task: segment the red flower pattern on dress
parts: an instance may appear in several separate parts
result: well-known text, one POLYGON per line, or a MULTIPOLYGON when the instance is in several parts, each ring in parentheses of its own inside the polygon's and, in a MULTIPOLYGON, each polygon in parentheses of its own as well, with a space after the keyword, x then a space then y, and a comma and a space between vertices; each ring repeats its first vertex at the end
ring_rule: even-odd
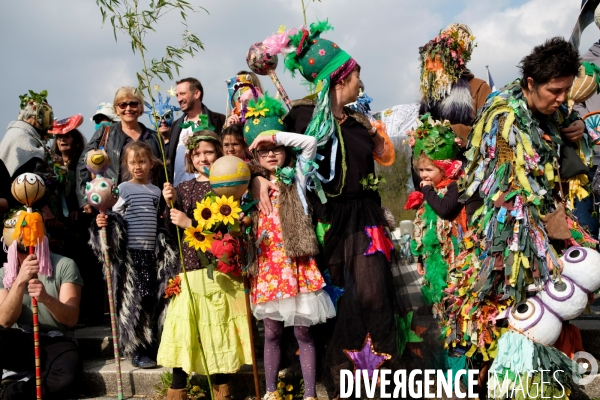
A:
POLYGON ((258 275, 252 278, 251 296, 253 304, 257 304, 280 299, 292 297, 300 293, 314 292, 325 287, 325 282, 319 271, 314 257, 291 258, 286 255, 283 241, 279 215, 278 195, 272 195, 273 212, 269 215, 259 213, 258 233, 266 231, 266 235, 260 243, 258 250, 258 275))

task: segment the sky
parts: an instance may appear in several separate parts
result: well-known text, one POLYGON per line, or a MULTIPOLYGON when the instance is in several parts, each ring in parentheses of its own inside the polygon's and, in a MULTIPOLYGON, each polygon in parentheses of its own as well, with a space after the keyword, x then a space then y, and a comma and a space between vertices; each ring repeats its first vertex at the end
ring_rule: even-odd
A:
MULTIPOLYGON (((361 74, 368 95, 373 98, 372 111, 378 111, 398 104, 415 102, 418 98, 418 49, 450 23, 459 22, 469 26, 476 38, 477 45, 468 66, 476 76, 486 80, 487 64, 498 88, 518 77, 517 63, 535 47, 554 35, 569 38, 582 0, 323 0, 319 1, 305 0, 308 22, 327 19, 336 29, 322 36, 335 42, 355 58, 362 67, 361 74)), ((57 119, 80 113, 86 118, 81 130, 86 137, 91 137, 94 128, 90 118, 100 102, 111 102, 117 89, 124 85, 137 86, 136 73, 141 70, 141 57, 132 53, 128 37, 118 33, 116 43, 109 21, 104 26, 97 3, 91 0, 22 0, 4 2, 0 20, 0 75, 2 91, 0 98, 0 138, 4 135, 4 127, 18 116, 20 95, 31 89, 37 92, 46 89, 57 119)), ((205 90, 204 103, 212 110, 224 113, 227 96, 225 80, 246 67, 245 54, 252 43, 261 41, 284 25, 288 28, 303 25, 302 0, 188 0, 194 5, 206 9, 188 15, 187 28, 202 40, 204 47, 194 58, 186 56, 177 78, 192 76, 202 81, 205 90)), ((178 13, 168 13, 145 38, 149 58, 161 58, 167 46, 179 44, 184 27, 178 13)), ((293 79, 280 58, 277 74, 291 99, 302 98, 308 93, 299 76, 293 79)), ((600 37, 600 30, 592 23, 583 34, 580 49, 583 54, 600 37)), ((269 77, 261 77, 262 84, 272 95, 277 92, 269 77)), ((175 81, 153 81, 162 87, 164 93, 175 81)), ((143 115, 139 121, 147 125, 148 117, 143 115)))

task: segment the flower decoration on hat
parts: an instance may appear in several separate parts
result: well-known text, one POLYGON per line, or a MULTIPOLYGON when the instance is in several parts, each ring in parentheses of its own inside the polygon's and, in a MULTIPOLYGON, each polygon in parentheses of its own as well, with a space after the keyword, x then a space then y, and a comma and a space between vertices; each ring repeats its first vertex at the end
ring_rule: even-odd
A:
POLYGON ((282 103, 265 92, 263 96, 256 99, 250 99, 247 105, 247 110, 245 116, 246 120, 244 130, 244 135, 246 142, 250 145, 256 137, 262 134, 270 134, 285 130, 282 118, 287 112, 282 103))
POLYGON ((462 24, 451 24, 437 36, 419 49, 421 68, 421 74, 420 91, 423 100, 428 102, 432 100, 440 100, 450 93, 453 83, 457 82, 461 74, 467 69, 466 65, 470 59, 474 46, 474 37, 468 27, 462 24))
POLYGON ((442 122, 433 120, 428 112, 419 118, 417 129, 408 131, 409 143, 413 150, 413 157, 416 159, 423 153, 432 160, 451 160, 455 159, 458 153, 459 149, 455 141, 456 136, 452 130, 450 123, 447 121, 442 122))
POLYGON ((38 124, 41 131, 46 131, 51 128, 54 122, 54 117, 52 107, 47 102, 48 91, 44 90, 39 93, 29 90, 28 94, 21 95, 19 96, 20 102, 20 111, 18 116, 18 120, 21 121, 27 120, 33 117, 38 124))

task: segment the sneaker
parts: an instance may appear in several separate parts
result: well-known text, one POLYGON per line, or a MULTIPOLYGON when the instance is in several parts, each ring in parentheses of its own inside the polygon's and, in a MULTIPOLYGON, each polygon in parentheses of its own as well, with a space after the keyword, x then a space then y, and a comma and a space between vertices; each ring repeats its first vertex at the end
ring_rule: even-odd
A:
MULTIPOLYGON (((157 367, 157 362, 149 357, 145 355, 137 356, 137 360, 135 360, 137 365, 134 365, 136 367, 144 369, 154 368, 157 367)), ((132 360, 132 365, 133 365, 133 361, 132 360)))

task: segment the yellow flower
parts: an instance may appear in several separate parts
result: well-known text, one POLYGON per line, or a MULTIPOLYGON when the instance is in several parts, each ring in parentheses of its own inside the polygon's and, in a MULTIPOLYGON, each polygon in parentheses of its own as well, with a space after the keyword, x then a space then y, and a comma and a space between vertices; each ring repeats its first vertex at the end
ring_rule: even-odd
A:
POLYGON ((253 124, 256 125, 260 123, 260 120, 257 118, 256 117, 253 121, 253 124))
POLYGON ((246 112, 245 117, 258 117, 260 116, 265 117, 266 113, 270 111, 268 108, 264 108, 264 102, 254 107, 247 107, 247 111, 246 112))
POLYGON ((280 381, 277 386, 279 389, 283 389, 286 385, 283 381, 280 381))
POLYGON ((249 132, 250 128, 251 127, 247 126, 245 128, 245 132, 249 132))
POLYGON ((214 238, 214 234, 209 232, 203 232, 202 229, 195 227, 188 227, 184 232, 185 237, 183 241, 189 243, 189 246, 194 248, 196 250, 200 249, 203 253, 211 249, 214 238))
POLYGON ((290 384, 291 385, 287 385, 285 389, 289 392, 293 390, 293 386, 290 384))
POLYGON ((233 195, 227 198, 224 194, 221 198, 217 197, 215 200, 217 211, 217 218, 221 221, 226 224, 234 224, 239 217, 239 213, 242 211, 240 207, 238 202, 234 200, 233 195))
POLYGON ((201 202, 197 202, 196 207, 193 214, 194 218, 198 223, 198 228, 201 230, 205 229, 209 229, 212 225, 220 221, 217 214, 218 210, 217 204, 212 202, 210 198, 206 198, 201 202))

